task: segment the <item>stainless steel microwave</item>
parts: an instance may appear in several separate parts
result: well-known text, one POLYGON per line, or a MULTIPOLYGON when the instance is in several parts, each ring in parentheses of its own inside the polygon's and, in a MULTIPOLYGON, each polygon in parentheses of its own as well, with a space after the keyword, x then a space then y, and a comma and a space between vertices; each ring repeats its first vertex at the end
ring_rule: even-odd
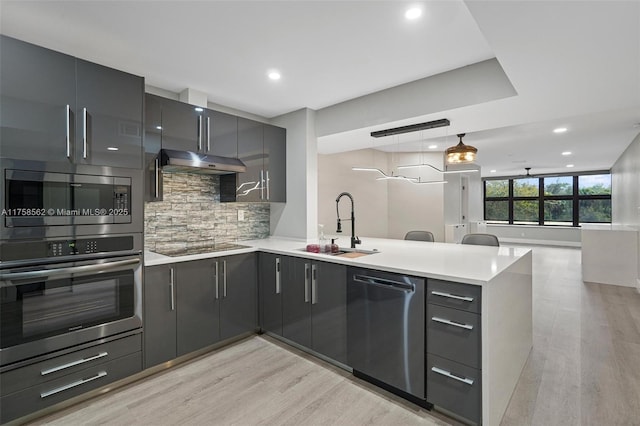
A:
POLYGON ((132 176, 123 176, 99 175, 11 169, 6 168, 4 172, 3 181, 4 199, 2 203, 3 238, 17 239, 50 236, 60 236, 132 232, 132 226, 141 212, 134 211, 141 203, 136 204, 133 199, 132 184, 132 176))

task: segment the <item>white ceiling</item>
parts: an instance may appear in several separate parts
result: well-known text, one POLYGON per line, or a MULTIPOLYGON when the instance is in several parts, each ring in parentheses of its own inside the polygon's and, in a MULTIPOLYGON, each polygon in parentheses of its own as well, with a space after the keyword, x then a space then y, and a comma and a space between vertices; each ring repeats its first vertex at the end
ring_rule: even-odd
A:
POLYGON ((520 173, 525 165, 540 173, 566 171, 567 158, 560 156, 560 151, 571 150, 575 170, 608 169, 640 131, 634 124, 640 122, 640 1, 434 1, 96 1, 32 1, 0 0, 1 33, 146 77, 147 84, 178 93, 188 87, 208 94, 209 101, 269 118, 301 108, 321 109, 353 98, 496 57, 517 92, 518 96, 441 112, 319 138, 319 151, 329 153, 375 146, 390 151, 420 150, 424 144, 438 143, 440 149, 456 142, 455 133, 467 132, 466 142, 477 147, 484 176, 493 168, 503 175, 520 173), (372 142, 369 131, 441 118, 451 119, 451 127, 372 142), (404 10, 415 3, 426 12, 417 21, 405 21, 404 10), (274 83, 265 77, 270 68, 280 69, 283 79, 274 83), (570 129, 566 134, 556 135, 550 130, 561 125, 570 129))

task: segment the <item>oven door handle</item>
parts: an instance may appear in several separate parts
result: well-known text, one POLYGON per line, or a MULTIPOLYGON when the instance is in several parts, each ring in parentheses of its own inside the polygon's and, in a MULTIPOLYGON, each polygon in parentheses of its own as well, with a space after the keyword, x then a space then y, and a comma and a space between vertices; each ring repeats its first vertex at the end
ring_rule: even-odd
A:
POLYGON ((138 264, 141 262, 139 257, 129 259, 97 264, 50 269, 24 272, 4 273, 0 274, 0 280, 5 281, 24 280, 38 278, 54 278, 69 275, 75 275, 79 276, 100 273, 130 269, 132 265, 138 264))

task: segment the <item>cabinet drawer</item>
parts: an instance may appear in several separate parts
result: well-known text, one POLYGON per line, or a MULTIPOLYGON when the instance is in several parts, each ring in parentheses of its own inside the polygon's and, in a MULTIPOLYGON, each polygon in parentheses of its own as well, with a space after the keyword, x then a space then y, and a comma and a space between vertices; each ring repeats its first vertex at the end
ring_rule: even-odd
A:
POLYGON ((132 353, 141 351, 141 333, 131 336, 101 344, 36 363, 3 373, 0 377, 0 387, 2 396, 65 376, 92 366, 106 362, 132 353))
POLYGON ((33 386, 0 398, 0 422, 4 423, 16 418, 35 412, 42 409, 132 375, 141 371, 142 361, 141 351, 108 362, 92 366, 68 375, 33 386))
POLYGON ((468 312, 436 305, 427 304, 427 352, 476 368, 481 368, 480 323, 480 315, 468 312))
POLYGON ((427 401, 435 405, 478 424, 481 420, 481 371, 452 361, 429 354, 427 358, 427 401))
POLYGON ((464 310, 471 312, 480 313, 481 309, 481 292, 482 288, 478 286, 438 280, 432 279, 428 279, 427 284, 427 302, 443 306, 464 310))

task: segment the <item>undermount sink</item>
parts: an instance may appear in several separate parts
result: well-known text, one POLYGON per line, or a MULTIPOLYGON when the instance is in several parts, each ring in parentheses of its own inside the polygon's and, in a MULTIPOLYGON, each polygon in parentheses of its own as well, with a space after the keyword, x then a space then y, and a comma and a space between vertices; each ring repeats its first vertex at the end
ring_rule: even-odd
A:
POLYGON ((307 251, 307 248, 301 248, 297 250, 308 253, 321 254, 331 256, 351 258, 354 258, 379 253, 379 250, 367 250, 355 248, 356 249, 350 248, 340 248, 338 252, 330 253, 318 253, 307 251))

